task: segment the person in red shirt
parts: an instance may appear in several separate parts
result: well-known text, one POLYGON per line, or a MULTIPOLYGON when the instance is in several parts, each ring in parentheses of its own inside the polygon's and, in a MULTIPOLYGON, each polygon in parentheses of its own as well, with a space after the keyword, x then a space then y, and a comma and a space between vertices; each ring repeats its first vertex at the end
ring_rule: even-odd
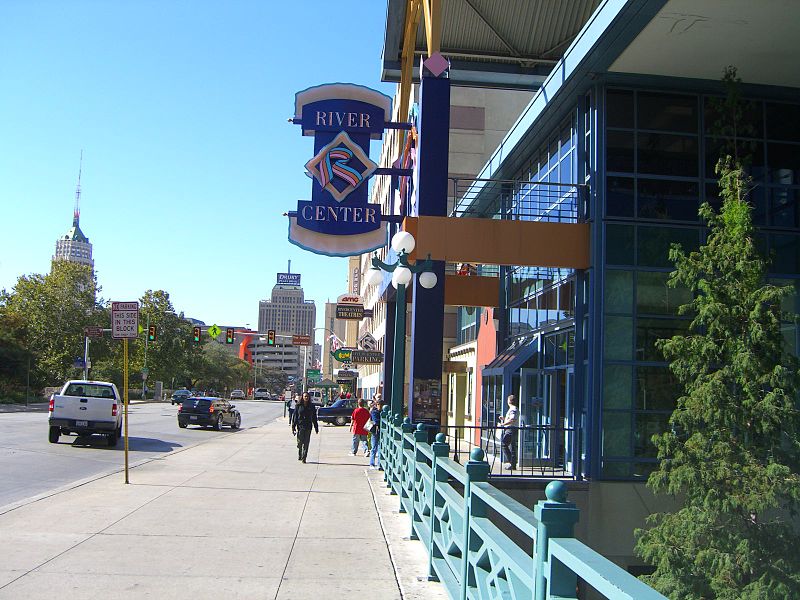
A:
POLYGON ((370 418, 370 414, 366 407, 367 401, 362 399, 358 401, 358 406, 351 414, 352 447, 351 456, 356 456, 360 440, 363 444, 365 455, 368 453, 367 438, 368 432, 364 426, 370 418))

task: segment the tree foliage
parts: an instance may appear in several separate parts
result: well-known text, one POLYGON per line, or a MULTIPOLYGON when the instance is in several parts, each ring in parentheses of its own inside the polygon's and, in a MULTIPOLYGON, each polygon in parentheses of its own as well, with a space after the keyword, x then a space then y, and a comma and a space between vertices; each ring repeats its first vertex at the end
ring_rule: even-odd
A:
POLYGON ((679 599, 771 599, 800 598, 800 538, 790 522, 800 503, 800 416, 796 399, 800 383, 797 358, 783 347, 782 323, 796 316, 782 313, 782 302, 794 289, 766 284, 766 263, 757 250, 746 192, 748 184, 741 168, 728 157, 717 166, 723 203, 719 214, 704 203, 699 212, 710 228, 706 245, 688 254, 674 246, 669 254, 676 267, 669 281, 670 287, 685 286, 693 292, 693 299, 679 311, 693 316, 688 334, 659 341, 659 346, 685 391, 671 417, 669 431, 653 437, 661 463, 647 483, 655 492, 670 494, 684 500, 678 512, 650 516, 648 530, 638 532, 637 552, 657 569, 646 580, 669 597, 679 599))
POLYGON ((75 263, 55 260, 50 273, 43 275, 20 276, 11 293, 4 293, 0 302, 0 327, 14 338, 14 342, 3 342, 5 349, 20 358, 20 350, 32 358, 31 381, 39 385, 54 385, 75 374, 73 364, 74 358, 83 356, 83 327, 100 323, 102 309, 96 302, 97 284, 90 267, 75 263))

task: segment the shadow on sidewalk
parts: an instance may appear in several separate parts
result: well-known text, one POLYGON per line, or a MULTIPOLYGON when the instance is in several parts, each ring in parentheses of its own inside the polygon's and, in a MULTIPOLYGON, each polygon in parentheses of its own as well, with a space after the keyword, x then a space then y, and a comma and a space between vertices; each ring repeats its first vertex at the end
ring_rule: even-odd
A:
MULTIPOLYGON (((180 443, 168 442, 155 438, 137 437, 130 436, 129 439, 129 451, 161 453, 173 451, 173 449, 183 447, 180 443)), ((71 445, 77 448, 88 447, 93 448, 106 447, 106 442, 105 437, 89 435, 84 435, 76 438, 71 445)), ((121 438, 116 446, 107 449, 113 451, 124 451, 124 442, 121 438)))

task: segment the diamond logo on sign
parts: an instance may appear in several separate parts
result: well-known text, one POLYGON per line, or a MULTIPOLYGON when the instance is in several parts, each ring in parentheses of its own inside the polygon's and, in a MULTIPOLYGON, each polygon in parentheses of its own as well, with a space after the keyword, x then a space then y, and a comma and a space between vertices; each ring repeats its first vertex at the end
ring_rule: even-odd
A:
POLYGON ((211 338, 215 339, 221 334, 222 330, 215 324, 208 329, 208 333, 211 338))
POLYGON ((349 136, 346 132, 342 131, 313 158, 305 165, 307 172, 318 181, 321 187, 328 192, 339 202, 343 200, 373 173, 377 166, 349 136))

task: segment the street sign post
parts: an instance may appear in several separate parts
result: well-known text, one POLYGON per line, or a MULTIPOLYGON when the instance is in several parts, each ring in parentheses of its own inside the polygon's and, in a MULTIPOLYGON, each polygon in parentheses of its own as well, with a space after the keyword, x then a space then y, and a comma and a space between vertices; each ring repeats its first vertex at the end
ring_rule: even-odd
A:
POLYGON ((306 335, 294 334, 292 337, 292 346, 311 346, 311 339, 310 335, 306 335))
POLYGON ((112 308, 111 312, 112 320, 112 338, 117 339, 136 339, 139 333, 138 328, 139 307, 138 302, 112 302, 112 308))
POLYGON ((128 348, 128 339, 137 339, 139 332, 139 305, 137 301, 131 302, 112 302, 111 318, 112 322, 112 339, 123 339, 123 397, 124 419, 124 448, 125 484, 129 484, 129 400, 128 385, 129 381, 128 348))
POLYGON ((84 327, 85 337, 96 338, 103 338, 103 328, 99 326, 88 326, 84 327))

